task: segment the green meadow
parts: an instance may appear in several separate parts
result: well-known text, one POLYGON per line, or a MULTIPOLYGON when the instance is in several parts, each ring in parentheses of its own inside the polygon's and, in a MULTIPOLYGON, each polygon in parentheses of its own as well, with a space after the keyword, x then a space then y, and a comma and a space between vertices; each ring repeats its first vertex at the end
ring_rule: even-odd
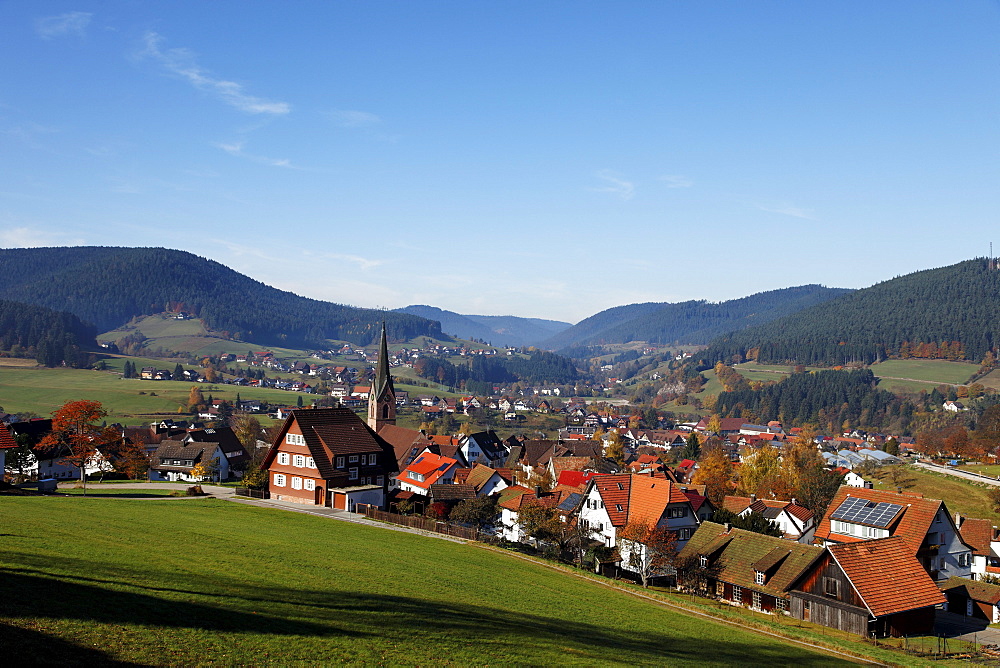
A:
POLYGON ((5 519, 0 536, 0 651, 23 664, 86 665, 110 663, 136 665, 532 665, 668 665, 675 666, 774 665, 840 665, 838 659, 745 630, 682 614, 572 575, 481 547, 219 500, 149 501, 74 498, 2 497, 5 519))
MULTIPOLYGON (((314 396, 279 390, 204 383, 195 384, 186 382, 124 379, 116 372, 61 368, 57 369, 0 367, 0 407, 9 412, 32 411, 45 418, 65 403, 84 399, 100 401, 109 412, 108 420, 134 425, 146 423, 155 418, 174 416, 186 420, 190 414, 178 414, 178 407, 186 407, 190 388, 196 384, 206 397, 234 401, 238 392, 242 399, 260 399, 280 405, 295 405, 298 396, 308 403, 314 396)), ((173 370, 173 365, 164 365, 161 359, 159 367, 173 370)))

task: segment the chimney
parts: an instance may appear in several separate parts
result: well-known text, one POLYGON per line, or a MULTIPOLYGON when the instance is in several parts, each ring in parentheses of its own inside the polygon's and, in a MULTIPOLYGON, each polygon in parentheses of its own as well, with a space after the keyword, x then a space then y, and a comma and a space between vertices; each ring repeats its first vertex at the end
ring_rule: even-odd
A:
POLYGON ((961 514, 957 511, 956 511, 954 516, 955 526, 960 529, 962 522, 962 518, 961 514))
POLYGON ((731 531, 732 527, 732 525, 728 522, 724 524, 726 534, 727 533, 729 533, 731 531))
POLYGON ((792 497, 790 501, 791 504, 793 505, 797 505, 797 499, 794 497, 792 497))
POLYGON ((540 497, 542 493, 542 488, 540 485, 536 485, 534 491, 536 498, 540 498, 540 497))
POLYGON ((751 503, 755 502, 757 499, 757 498, 756 494, 751 494, 749 498, 750 498, 751 503))

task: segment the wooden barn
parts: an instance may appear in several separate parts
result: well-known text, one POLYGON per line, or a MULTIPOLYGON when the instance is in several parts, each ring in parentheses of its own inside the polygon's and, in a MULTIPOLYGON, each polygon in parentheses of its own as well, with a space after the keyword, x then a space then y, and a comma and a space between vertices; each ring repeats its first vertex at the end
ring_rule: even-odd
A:
POLYGON ((933 629, 936 606, 945 602, 944 596, 901 537, 892 536, 881 539, 827 546, 826 552, 791 585, 789 614, 795 618, 861 635, 878 637, 928 633, 933 629))
POLYGON ((780 538, 768 536, 711 522, 704 522, 677 556, 678 584, 684 589, 730 603, 765 612, 777 613, 788 611, 789 585, 798 579, 809 566, 824 554, 822 548, 805 545, 780 538))

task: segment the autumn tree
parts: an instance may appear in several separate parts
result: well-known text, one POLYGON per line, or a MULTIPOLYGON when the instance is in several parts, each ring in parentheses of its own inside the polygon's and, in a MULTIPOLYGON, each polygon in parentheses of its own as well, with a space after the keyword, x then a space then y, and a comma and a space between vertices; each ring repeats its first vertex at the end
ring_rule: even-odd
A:
POLYGON ((197 385, 192 385, 189 394, 187 405, 188 412, 195 413, 205 408, 206 402, 202 393, 201 388, 197 385))
POLYGON ((454 506, 450 514, 450 521, 476 526, 478 530, 482 531, 495 523, 499 510, 496 498, 488 496, 462 500, 454 506))
POLYGON ((706 430, 712 432, 719 435, 722 429, 720 417, 716 414, 711 416, 707 422, 706 426, 706 430))
POLYGON ((781 473, 780 454, 776 447, 765 445, 744 458, 739 470, 738 479, 738 489, 742 495, 756 494, 760 496, 769 496, 776 487, 780 487, 778 483, 781 473))
POLYGON ((654 577, 665 575, 668 567, 672 566, 677 553, 677 535, 674 531, 642 521, 632 520, 619 533, 620 553, 627 553, 625 560, 628 569, 638 574, 644 588, 648 587, 650 580, 654 577))
POLYGON ((150 457, 147 451, 145 442, 140 438, 124 439, 118 450, 114 465, 115 470, 126 475, 128 479, 135 480, 145 478, 150 466, 150 457))
POLYGON ((612 430, 604 437, 604 442, 607 444, 605 450, 605 456, 614 461, 620 465, 624 465, 625 457, 624 444, 620 433, 616 430, 612 430))
POLYGON ((39 441, 39 449, 63 457, 62 462, 78 468, 83 486, 86 494, 86 468, 98 453, 98 448, 113 443, 122 437, 113 429, 94 424, 107 416, 107 412, 97 400, 82 400, 67 403, 53 413, 52 431, 39 441))
POLYGON ((531 537, 537 541, 546 542, 560 542, 562 538, 562 522, 554 509, 535 500, 523 502, 518 513, 518 521, 524 534, 531 537))
POLYGON ((730 458, 721 447, 708 448, 703 456, 693 478, 692 483, 706 486, 705 495, 715 507, 721 507, 724 497, 733 491, 734 466, 730 458))

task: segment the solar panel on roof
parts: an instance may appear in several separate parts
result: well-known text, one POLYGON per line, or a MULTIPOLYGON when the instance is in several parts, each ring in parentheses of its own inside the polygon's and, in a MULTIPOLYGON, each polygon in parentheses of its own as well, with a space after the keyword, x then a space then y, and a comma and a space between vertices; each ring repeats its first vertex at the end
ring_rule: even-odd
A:
POLYGON ((876 502, 857 497, 848 497, 834 512, 830 517, 833 519, 883 528, 887 526, 903 507, 902 505, 885 502, 876 502))

